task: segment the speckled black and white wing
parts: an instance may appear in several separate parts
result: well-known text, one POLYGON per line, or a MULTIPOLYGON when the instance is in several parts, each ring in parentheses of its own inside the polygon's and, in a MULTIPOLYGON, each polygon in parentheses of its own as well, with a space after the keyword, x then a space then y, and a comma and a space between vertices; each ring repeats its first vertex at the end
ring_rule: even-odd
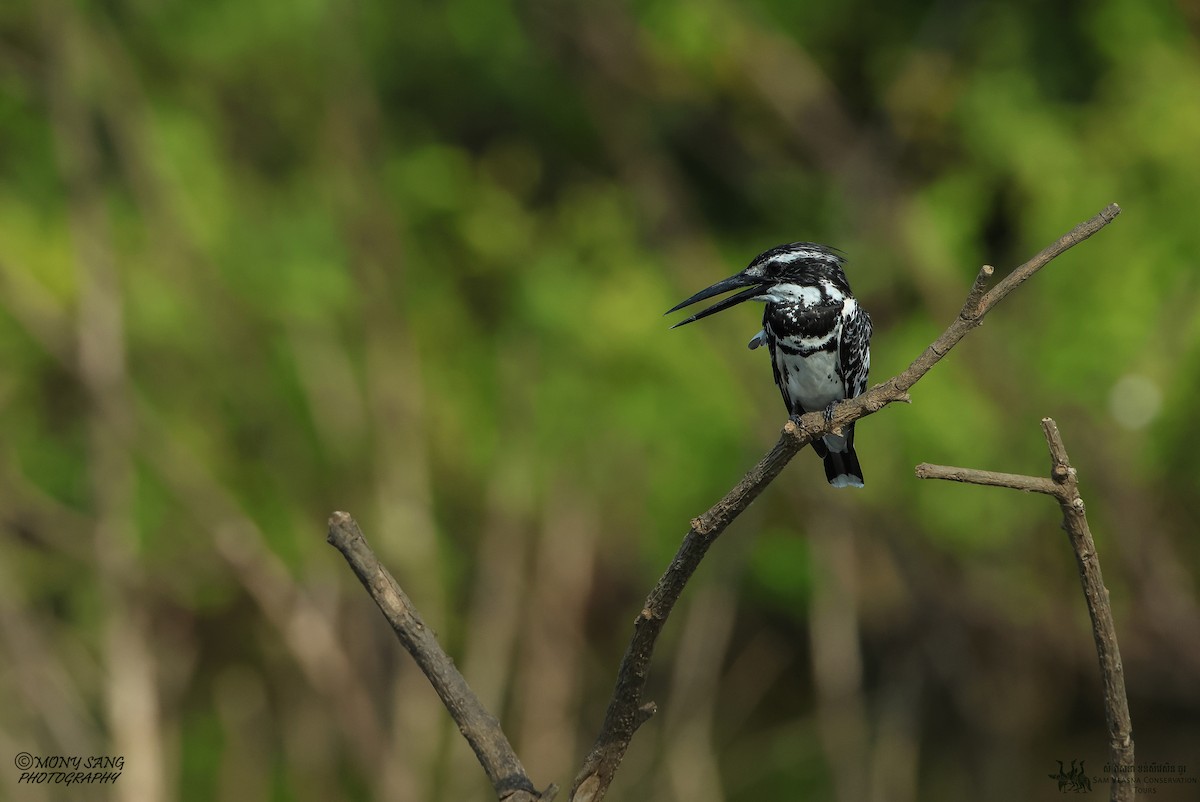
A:
POLYGON ((792 409, 792 401, 788 395, 785 384, 782 379, 776 354, 777 348, 777 339, 770 327, 766 326, 766 315, 764 315, 764 327, 756 337, 767 345, 775 383, 783 398, 785 406, 791 415, 792 409))
POLYGON ((845 391, 845 399, 853 398, 863 393, 867 388, 870 360, 870 340, 872 333, 872 325, 868 313, 859 306, 855 300, 849 298, 842 309, 842 325, 839 346, 839 364, 845 391))

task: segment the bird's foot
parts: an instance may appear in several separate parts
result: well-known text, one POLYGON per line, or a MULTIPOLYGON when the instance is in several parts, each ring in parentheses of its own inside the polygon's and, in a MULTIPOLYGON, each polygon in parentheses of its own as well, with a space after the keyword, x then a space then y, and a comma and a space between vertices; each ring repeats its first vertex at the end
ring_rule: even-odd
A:
POLYGON ((824 413, 824 418, 827 423, 833 421, 835 407, 838 402, 837 401, 833 401, 825 408, 824 413))

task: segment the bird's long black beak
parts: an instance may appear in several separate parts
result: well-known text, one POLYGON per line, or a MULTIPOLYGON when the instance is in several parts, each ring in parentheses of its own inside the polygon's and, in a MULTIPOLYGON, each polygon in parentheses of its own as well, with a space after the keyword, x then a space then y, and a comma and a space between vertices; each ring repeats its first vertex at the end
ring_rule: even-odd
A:
POLYGON ((665 314, 671 313, 693 304, 737 288, 750 286, 749 288, 730 296, 707 308, 675 324, 671 328, 685 325, 761 295, 762 289, 760 282, 744 273, 740 273, 716 283, 678 304, 665 314))

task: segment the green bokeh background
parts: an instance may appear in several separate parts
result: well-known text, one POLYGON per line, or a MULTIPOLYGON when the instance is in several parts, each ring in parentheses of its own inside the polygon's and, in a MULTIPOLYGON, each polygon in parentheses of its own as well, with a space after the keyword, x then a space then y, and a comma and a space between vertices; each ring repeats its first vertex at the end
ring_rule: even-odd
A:
MULTIPOLYGON (((609 798, 627 800, 792 800, 1059 799, 1055 761, 1081 759, 1098 775, 1107 753, 1098 672, 1073 560, 1052 501, 1005 491, 917 482, 912 466, 927 461, 1041 475, 1049 464, 1037 421, 1054 416, 1077 466, 1117 617, 1139 758, 1200 768, 1199 458, 1200 267, 1200 6, 1189 2, 1002 3, 550 2, 323 0, 9 0, 0 6, 0 738, 3 753, 124 755, 126 769, 113 787, 18 786, 16 769, 0 770, 11 799, 485 800, 491 793, 467 746, 323 533, 331 510, 349 510, 507 730, 536 783, 567 785, 596 733, 633 617, 688 526, 772 444, 785 417, 762 351, 746 351, 758 311, 743 307, 675 332, 661 312, 777 243, 809 238, 842 248, 855 292, 874 318, 873 381, 903 370, 954 316, 981 263, 1004 273, 1113 200, 1124 209, 1117 221, 1024 285, 913 391, 913 405, 892 407, 858 425, 865 491, 833 492, 811 452, 802 454, 717 544, 667 626, 649 682, 661 713, 639 732, 609 798)), ((1194 799, 1196 785, 1156 785, 1158 799, 1194 799)))

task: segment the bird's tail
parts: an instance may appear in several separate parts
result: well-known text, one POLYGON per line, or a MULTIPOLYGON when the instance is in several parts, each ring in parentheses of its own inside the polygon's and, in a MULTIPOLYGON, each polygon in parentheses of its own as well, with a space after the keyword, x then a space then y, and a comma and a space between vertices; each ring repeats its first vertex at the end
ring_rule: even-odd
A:
POLYGON ((858 454, 854 453, 854 446, 848 444, 845 451, 828 451, 824 457, 826 464, 826 478, 833 487, 863 487, 863 468, 858 466, 858 454))
POLYGON ((825 472, 829 483, 834 487, 864 487, 863 475, 857 455, 852 444, 847 443, 846 450, 842 451, 829 450, 823 455, 825 472))
POLYGON ((864 487, 863 475, 854 446, 854 423, 846 427, 844 435, 827 435, 812 442, 812 447, 823 460, 827 478, 832 487, 864 487))

